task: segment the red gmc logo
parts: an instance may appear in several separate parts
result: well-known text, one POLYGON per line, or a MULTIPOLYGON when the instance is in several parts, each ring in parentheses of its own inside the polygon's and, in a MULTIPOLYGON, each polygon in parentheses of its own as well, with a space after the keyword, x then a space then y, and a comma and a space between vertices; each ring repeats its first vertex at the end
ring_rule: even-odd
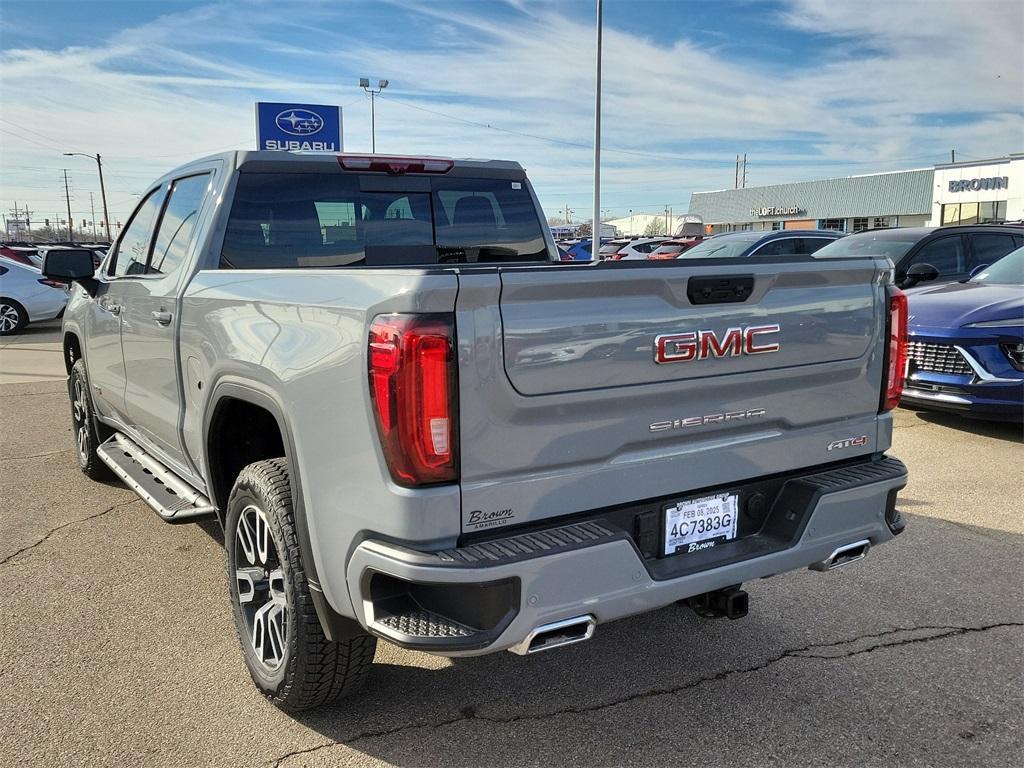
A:
POLYGON ((674 334, 664 334, 656 336, 654 342, 654 354, 655 362, 660 364, 700 360, 712 357, 730 357, 778 352, 780 343, 762 340, 765 335, 779 333, 781 327, 777 324, 739 328, 729 328, 720 339, 713 330, 704 330, 674 334))

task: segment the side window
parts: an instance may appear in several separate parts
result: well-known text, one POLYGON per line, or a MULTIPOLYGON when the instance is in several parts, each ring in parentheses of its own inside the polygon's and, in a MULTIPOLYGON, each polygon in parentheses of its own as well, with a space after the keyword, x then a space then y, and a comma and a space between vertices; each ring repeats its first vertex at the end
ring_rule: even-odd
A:
POLYGON ((151 192, 136 209, 111 258, 108 274, 115 277, 144 274, 146 266, 148 246, 155 221, 164 197, 162 187, 151 192))
POLYGON ((802 248, 801 252, 805 254, 812 254, 834 240, 823 237, 806 237, 802 239, 802 248))
POLYGON ((970 235, 973 253, 973 261, 972 268, 981 265, 990 265, 1015 248, 1014 238, 1011 234, 995 233, 977 233, 970 235))
POLYGON ((924 246, 912 259, 906 266, 923 263, 930 264, 938 270, 940 277, 964 274, 968 271, 961 235, 940 238, 924 246))
POLYGON ((206 173, 176 180, 171 188, 169 201, 166 205, 156 234, 154 246, 147 273, 162 274, 171 274, 181 263, 185 257, 197 223, 199 212, 209 184, 210 174, 206 173))
POLYGON ((794 255, 800 253, 799 244, 801 238, 789 237, 784 237, 768 242, 750 254, 752 256, 794 255))

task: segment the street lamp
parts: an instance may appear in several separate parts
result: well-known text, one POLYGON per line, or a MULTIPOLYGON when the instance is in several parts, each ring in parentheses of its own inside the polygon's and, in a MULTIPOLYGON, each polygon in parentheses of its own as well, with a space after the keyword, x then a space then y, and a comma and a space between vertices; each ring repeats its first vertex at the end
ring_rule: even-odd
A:
POLYGON ((368 78, 361 78, 359 84, 371 97, 371 135, 372 153, 375 153, 375 125, 374 102, 374 97, 382 91, 388 86, 389 81, 385 79, 379 80, 377 89, 370 88, 370 82, 368 78))
POLYGON ((101 195, 103 204, 104 222, 108 241, 112 242, 105 190, 102 170, 101 157, 98 153, 94 155, 78 152, 64 152, 64 156, 83 156, 94 160, 97 165, 101 190, 101 195))

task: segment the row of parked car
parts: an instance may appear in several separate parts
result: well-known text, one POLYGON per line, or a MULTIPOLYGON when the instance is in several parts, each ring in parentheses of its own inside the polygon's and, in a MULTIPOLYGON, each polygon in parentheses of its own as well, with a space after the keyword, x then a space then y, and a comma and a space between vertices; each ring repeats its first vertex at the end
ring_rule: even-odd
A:
POLYGON ((92 255, 94 263, 98 266, 104 255, 108 246, 101 244, 55 244, 37 245, 22 243, 7 243, 0 246, 0 337, 19 333, 29 323, 55 319, 62 315, 68 300, 68 285, 44 277, 40 271, 46 253, 51 250, 72 248, 88 250, 92 255))

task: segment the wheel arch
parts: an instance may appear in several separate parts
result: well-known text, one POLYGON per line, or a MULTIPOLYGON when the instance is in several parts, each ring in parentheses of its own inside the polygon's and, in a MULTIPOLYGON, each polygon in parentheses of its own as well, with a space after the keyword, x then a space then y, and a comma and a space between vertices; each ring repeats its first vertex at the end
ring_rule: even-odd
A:
POLYGON ((77 332, 68 330, 63 333, 63 358, 65 369, 69 376, 76 361, 80 359, 84 359, 84 351, 83 346, 77 332))
POLYGON ((297 456, 295 436, 282 398, 275 390, 263 384, 231 377, 222 380, 215 385, 206 406, 203 421, 204 471, 210 496, 218 510, 218 516, 223 527, 225 523, 227 499, 235 477, 225 478, 217 435, 219 426, 218 415, 224 414, 226 408, 237 408, 237 403, 242 403, 244 408, 256 408, 266 413, 276 424, 283 454, 288 461, 289 479, 297 538, 307 580, 321 625, 328 639, 340 640, 360 634, 361 628, 356 621, 336 613, 327 601, 320 586, 303 498, 301 472, 297 456))

